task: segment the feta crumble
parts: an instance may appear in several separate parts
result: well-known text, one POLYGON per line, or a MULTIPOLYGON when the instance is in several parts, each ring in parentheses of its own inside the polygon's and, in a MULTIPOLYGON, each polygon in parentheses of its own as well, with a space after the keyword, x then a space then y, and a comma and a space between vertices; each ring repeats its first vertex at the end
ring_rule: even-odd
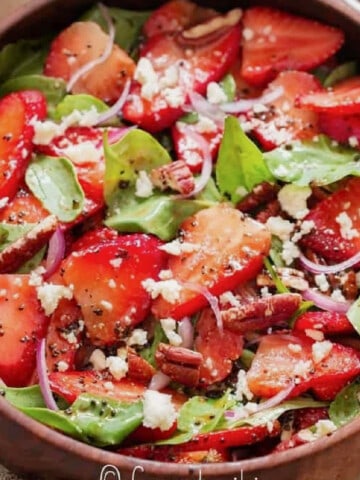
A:
POLYGON ((161 431, 166 431, 173 425, 177 417, 177 414, 170 395, 165 394, 152 390, 148 390, 144 393, 143 406, 143 412, 144 416, 143 421, 143 426, 150 428, 160 428, 161 431))

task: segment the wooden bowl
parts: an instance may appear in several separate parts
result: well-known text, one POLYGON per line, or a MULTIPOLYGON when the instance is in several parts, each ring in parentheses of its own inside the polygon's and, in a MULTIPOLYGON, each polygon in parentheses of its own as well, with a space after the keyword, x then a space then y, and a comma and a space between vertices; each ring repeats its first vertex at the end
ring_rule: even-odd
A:
MULTIPOLYGON (((189 479, 238 480, 354 480, 360 476, 360 417, 331 436, 297 448, 273 455, 230 463, 201 465, 185 465, 138 460, 91 447, 66 437, 34 421, 12 407, 0 397, 0 462, 23 475, 33 479, 64 480, 140 480, 189 479)), ((91 0, 33 0, 0 22, 0 45, 23 36, 35 36, 38 31, 53 30, 73 19, 90 4, 91 0)), ((349 50, 354 58, 360 56, 359 28, 360 24, 360 3, 356 0, 305 0, 301 2, 290 0, 263 0, 259 2, 248 0, 222 0, 221 6, 226 9, 236 6, 247 6, 258 3, 272 5, 324 21, 340 27, 346 32, 349 50)), ((152 8, 162 2, 154 0, 129 0, 117 3, 125 8, 152 8)), ((218 0, 204 0, 202 3, 218 8, 218 0)), ((116 5, 116 1, 106 3, 116 5)))

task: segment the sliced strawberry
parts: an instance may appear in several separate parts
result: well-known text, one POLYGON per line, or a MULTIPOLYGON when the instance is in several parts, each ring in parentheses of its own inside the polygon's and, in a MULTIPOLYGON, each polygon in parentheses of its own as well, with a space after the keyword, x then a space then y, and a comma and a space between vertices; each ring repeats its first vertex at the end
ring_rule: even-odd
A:
POLYGON ((215 317, 213 313, 210 309, 205 309, 201 314, 199 319, 197 320, 195 329, 196 333, 195 345, 195 349, 203 355, 203 361, 200 368, 200 385, 210 385, 224 379, 230 374, 233 365, 233 361, 239 358, 243 349, 243 339, 242 335, 236 334, 225 329, 221 332, 219 332, 215 317))
POLYGON ((352 348, 333 343, 331 348, 320 361, 318 357, 314 357, 313 348, 314 341, 308 337, 299 334, 285 335, 268 335, 262 338, 250 369, 247 374, 247 378, 250 390, 256 395, 262 397, 271 397, 293 384, 294 386, 290 396, 295 396, 312 388, 315 393, 319 389, 331 387, 333 399, 345 384, 355 378, 360 372, 360 359, 357 351, 352 348))
POLYGON ((317 93, 311 93, 301 96, 298 101, 299 106, 318 112, 323 112, 335 115, 343 115, 356 114, 360 113, 360 76, 356 76, 345 80, 327 89, 317 93))
POLYGON ((0 221, 12 224, 37 223, 47 217, 49 213, 42 205, 40 201, 31 193, 25 188, 20 188, 17 192, 14 198, 8 202, 8 203, 0 212, 0 221))
POLYGON ((43 119, 46 115, 46 102, 44 97, 40 92, 34 91, 23 91, 21 92, 12 93, 0 99, 0 198, 12 198, 15 194, 24 176, 26 168, 30 160, 33 148, 32 141, 34 134, 34 130, 30 123, 31 119, 43 119))
POLYGON ((144 320, 150 308, 150 296, 142 286, 142 281, 151 278, 157 278, 159 271, 163 268, 166 258, 166 254, 158 248, 162 243, 156 238, 141 234, 119 236, 108 243, 97 243, 84 249, 73 252, 63 263, 63 279, 67 285, 73 285, 75 298, 81 308, 88 335, 92 342, 100 345, 113 343, 121 339, 128 328, 144 320))
POLYGON ((5 275, 0 275, 0 302, 2 314, 0 324, 0 348, 1 352, 0 365, 0 378, 4 381, 6 385, 14 387, 22 387, 27 385, 33 374, 36 363, 36 342, 45 335, 47 324, 47 319, 42 311, 37 296, 35 287, 29 285, 29 276, 13 274, 5 275))
POLYGON ((327 335, 341 335, 354 333, 354 329, 352 325, 345 314, 334 312, 320 311, 312 312, 310 311, 303 314, 297 318, 294 327, 295 330, 304 331, 308 329, 313 330, 317 330, 327 335))
POLYGON ((167 2, 157 9, 153 11, 143 27, 143 32, 145 36, 149 38, 161 33, 168 32, 173 32, 180 31, 194 24, 195 25, 213 17, 218 14, 214 10, 201 7, 188 0, 173 0, 167 2))
POLYGON ((227 29, 224 34, 220 32, 214 40, 204 45, 199 46, 195 43, 190 48, 179 41, 179 36, 174 36, 170 34, 157 35, 148 40, 141 52, 140 61, 145 58, 150 62, 158 78, 150 81, 151 87, 159 86, 159 92, 145 98, 142 86, 138 82, 134 82, 131 89, 130 96, 123 109, 123 115, 125 119, 151 132, 157 132, 171 126, 183 113, 183 107, 187 100, 187 91, 192 90, 201 94, 205 93, 208 83, 220 80, 228 70, 238 54, 240 45, 241 31, 238 24, 227 29), (166 88, 160 88, 161 82, 165 81, 169 67, 177 67, 179 76, 178 83, 166 88))
POLYGON ((182 253, 178 256, 171 256, 167 267, 172 273, 173 279, 177 280, 182 287, 179 293, 179 298, 172 303, 159 296, 152 305, 152 311, 158 319, 170 317, 178 319, 191 315, 207 305, 207 300, 201 292, 202 287, 209 290, 212 294, 217 295, 232 289, 254 277, 262 266, 264 256, 267 255, 270 245, 270 233, 263 225, 243 215, 237 210, 226 204, 219 205, 203 210, 188 218, 181 226, 181 241, 194 245, 193 251, 182 253))
POLYGON ((280 95, 269 104, 262 105, 259 112, 259 105, 255 105, 248 113, 248 118, 252 125, 252 133, 260 142, 264 149, 270 150, 282 144, 289 143, 296 139, 302 140, 311 138, 319 133, 317 113, 295 107, 295 99, 301 94, 319 90, 321 87, 319 81, 312 75, 305 72, 293 71, 281 72, 276 79, 270 83, 262 96, 267 96, 272 92, 278 90, 280 95))
POLYGON ((324 113, 319 113, 319 128, 321 132, 327 135, 334 140, 341 143, 347 143, 356 148, 360 148, 360 114, 350 115, 336 115, 324 113))
MULTIPOLYGON (((81 68, 86 64, 100 57, 109 44, 110 38, 95 22, 75 22, 59 34, 52 43, 48 56, 45 63, 44 74, 53 77, 62 78, 67 81, 81 68)), ((72 89, 72 93, 88 93, 109 103, 115 102, 119 97, 127 80, 132 78, 135 68, 134 61, 118 45, 114 44, 109 57, 101 63, 95 66, 77 80, 72 89)))
POLYGON ((324 420, 329 418, 328 407, 321 407, 319 408, 309 408, 299 409, 294 411, 294 427, 295 431, 297 431, 308 428, 316 424, 320 420, 324 420))
MULTIPOLYGON (((195 139, 188 136, 182 127, 183 123, 179 121, 173 125, 171 132, 175 151, 178 159, 184 160, 189 167, 194 172, 198 172, 201 170, 203 159, 203 150, 202 145, 196 144, 195 139)), ((209 150, 214 161, 216 158, 223 134, 223 129, 217 126, 214 130, 202 133, 196 132, 197 134, 201 135, 204 141, 207 142, 209 150)))
POLYGON ((82 332, 81 323, 78 322, 82 319, 81 310, 74 300, 61 299, 57 308, 51 317, 46 337, 47 355, 47 367, 50 372, 55 371, 74 370, 75 366, 75 356, 81 340, 82 332))
POLYGON ((131 444, 136 443, 134 444, 143 443, 154 443, 158 441, 169 439, 171 437, 176 433, 177 427, 177 423, 176 420, 169 429, 164 431, 159 428, 152 428, 146 427, 142 425, 139 427, 127 437, 127 441, 131 444))
POLYGON ((360 218, 359 214, 360 202, 360 198, 358 194, 360 186, 360 178, 352 178, 347 183, 345 187, 340 189, 317 204, 310 212, 307 216, 305 220, 313 221, 315 226, 309 234, 303 237, 301 241, 302 245, 309 248, 325 258, 336 262, 340 262, 349 258, 359 251, 360 247, 360 218))
POLYGON ((286 70, 297 70, 308 71, 321 64, 337 52, 344 42, 344 34, 339 29, 276 9, 265 7, 253 7, 245 11, 243 22, 244 29, 242 74, 245 80, 254 85, 265 85, 275 77, 277 73, 286 70))

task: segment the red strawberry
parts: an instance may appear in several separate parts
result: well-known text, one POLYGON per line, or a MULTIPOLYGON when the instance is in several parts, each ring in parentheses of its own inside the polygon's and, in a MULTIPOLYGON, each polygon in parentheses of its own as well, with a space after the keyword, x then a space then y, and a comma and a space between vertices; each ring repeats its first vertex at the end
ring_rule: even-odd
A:
POLYGON ((126 120, 139 125, 150 132, 156 132, 171 126, 183 113, 183 107, 187 100, 187 90, 192 90, 201 94, 205 93, 207 85, 213 81, 219 81, 229 69, 239 52, 241 33, 240 26, 237 24, 217 34, 214 40, 204 45, 194 42, 190 47, 185 44, 176 36, 170 34, 156 35, 148 40, 141 52, 140 62, 146 63, 143 69, 147 72, 141 80, 142 85, 137 82, 133 83, 130 93, 131 94, 123 109, 123 115, 126 120), (161 84, 166 80, 169 67, 176 68, 177 65, 179 79, 170 87, 160 88, 161 84), (150 79, 146 79, 151 68, 155 72, 150 79), (147 87, 151 89, 158 87, 158 92, 149 93, 147 87))
POLYGON ((244 29, 242 74, 245 80, 254 85, 265 85, 275 77, 277 73, 286 70, 296 70, 309 71, 324 62, 340 48, 344 40, 344 34, 339 29, 276 9, 265 7, 256 7, 248 9, 245 13, 243 21, 244 29))
POLYGON ((17 192, 14 198, 8 202, 8 204, 0 211, 0 221, 14 224, 37 223, 47 217, 49 213, 42 205, 40 201, 31 193, 25 188, 20 188, 17 192))
POLYGON ((167 2, 159 8, 153 11, 143 27, 143 32, 148 39, 160 33, 180 31, 188 27, 192 24, 200 23, 217 15, 216 11, 198 6, 198 5, 188 0, 173 0, 167 2))
POLYGON ((345 314, 327 311, 316 311, 314 312, 310 311, 303 314, 297 318, 294 327, 295 330, 304 331, 308 329, 313 330, 317 330, 327 335, 341 335, 354 333, 354 329, 352 325, 345 314))
POLYGON ((34 134, 34 129, 30 123, 32 119, 37 120, 46 118, 46 101, 44 96, 40 92, 34 91, 24 91, 20 92, 12 93, 0 99, 0 198, 6 197, 11 198, 14 196, 24 176, 26 168, 30 160, 33 148, 32 141, 34 134))
POLYGON ((303 237, 301 241, 302 245, 309 248, 325 258, 336 262, 340 262, 349 258, 359 251, 360 247, 360 218, 359 214, 360 204, 360 198, 358 193, 360 188, 360 178, 355 177, 349 180, 345 186, 317 204, 306 217, 306 220, 313 221, 315 225, 311 232, 307 235, 303 237))
POLYGON ((151 278, 156 279, 159 272, 163 267, 167 255, 158 248, 161 244, 157 238, 142 234, 122 235, 108 242, 100 242, 96 240, 93 244, 72 253, 62 264, 64 283, 74 286, 74 296, 81 308, 88 336, 94 344, 110 344, 119 340, 130 327, 144 320, 150 308, 150 296, 142 286, 142 281, 151 278))
MULTIPOLYGON (((45 63, 44 75, 62 78, 67 81, 71 79, 72 75, 87 63, 96 59, 104 52, 109 43, 109 36, 95 22, 77 22, 72 24, 60 33, 51 44, 51 48, 45 63)), ((135 68, 134 61, 118 46, 114 43, 109 57, 103 62, 95 66, 87 73, 77 80, 72 89, 72 93, 87 93, 95 96, 109 103, 115 102, 119 97, 127 80, 132 78, 135 68)))
POLYGON ((0 349, 1 353, 0 364, 0 377, 8 386, 19 387, 26 386, 32 377, 35 368, 36 360, 36 341, 44 336, 48 322, 46 317, 42 311, 37 296, 35 287, 29 285, 29 275, 5 274, 0 275, 0 290, 1 294, 0 299, 1 310, 0 331, 0 349))
POLYGON ((300 109, 295 106, 295 101, 298 95, 303 93, 315 91, 319 90, 320 85, 317 79, 312 75, 305 72, 291 71, 280 73, 276 79, 270 83, 262 96, 268 96, 272 92, 278 90, 280 95, 269 104, 261 105, 261 96, 258 103, 247 115, 253 127, 253 133, 266 150, 270 150, 281 144, 288 143, 296 139, 308 139, 319 133, 317 125, 317 115, 313 112, 300 109), (261 109, 258 111, 259 104, 261 109))
POLYGON ((324 112, 335 115, 343 115, 356 114, 360 113, 360 75, 343 81, 334 86, 317 93, 310 93, 299 98, 298 102, 299 106, 318 112, 324 112))
POLYGON ((340 116, 324 113, 319 113, 319 127, 320 131, 336 141, 343 143, 349 143, 353 147, 360 148, 360 114, 348 115, 340 115, 340 116))

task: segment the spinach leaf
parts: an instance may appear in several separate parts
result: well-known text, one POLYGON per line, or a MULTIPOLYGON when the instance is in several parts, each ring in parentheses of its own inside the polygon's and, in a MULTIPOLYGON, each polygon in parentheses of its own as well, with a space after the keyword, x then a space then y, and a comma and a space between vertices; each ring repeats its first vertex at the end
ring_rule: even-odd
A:
POLYGON ((324 87, 331 87, 337 83, 344 80, 354 76, 357 74, 357 61, 352 61, 337 66, 326 78, 324 82, 324 87))
POLYGON ((14 43, 11 43, 2 48, 0 52, 0 82, 19 76, 34 74, 42 74, 43 66, 48 50, 49 38, 41 38, 34 40, 20 40, 14 43))
POLYGON ((340 427, 348 423, 352 420, 360 415, 360 381, 358 380, 344 388, 336 397, 330 405, 329 412, 329 416, 330 418, 336 426, 340 427))
POLYGON ((348 147, 335 146, 331 139, 321 134, 317 141, 312 141, 296 142, 289 146, 282 146, 264 154, 264 158, 272 174, 279 180, 295 184, 299 186, 307 186, 311 184, 321 185, 325 185, 333 183, 349 175, 360 176, 360 171, 359 152, 348 147))
POLYGON ((157 367, 155 359, 155 354, 159 343, 168 343, 168 340, 161 326, 160 322, 156 321, 154 331, 154 335, 150 345, 142 349, 139 353, 142 357, 150 363, 153 367, 157 367))
POLYGON ((94 108, 98 113, 102 113, 108 110, 109 108, 104 102, 97 98, 91 95, 85 94, 78 94, 74 95, 67 95, 63 98, 61 102, 57 104, 56 108, 53 113, 53 117, 55 121, 61 122, 62 118, 68 116, 75 110, 82 112, 86 112, 94 108))
POLYGON ((40 91, 45 95, 47 102, 49 116, 53 116, 57 105, 66 94, 66 82, 59 78, 46 77, 46 76, 38 74, 19 76, 8 80, 0 86, 0 97, 11 92, 29 89, 35 89, 40 91))
POLYGON ((195 200, 183 200, 164 195, 157 194, 145 200, 137 199, 130 203, 119 208, 119 212, 112 214, 106 219, 105 224, 110 227, 122 232, 140 232, 153 234, 166 241, 173 239, 177 234, 179 227, 184 220, 198 211, 202 209, 210 207, 214 202, 195 200))
POLYGON ((237 203, 240 199, 253 189, 254 186, 264 181, 272 180, 272 176, 265 163, 261 152, 257 147, 246 135, 242 130, 238 121, 235 117, 228 116, 225 121, 225 129, 219 152, 215 171, 217 184, 222 194, 228 196, 233 203, 237 203))
MULTIPOLYGON (((140 36, 142 27, 144 23, 150 15, 150 11, 134 11, 113 7, 108 7, 108 10, 114 23, 115 29, 115 42, 121 47, 129 53, 132 53, 133 48, 140 36)), ((89 20, 98 23, 107 34, 107 24, 99 8, 96 5, 83 15, 82 20, 89 20)))
POLYGON ((42 203, 47 210, 58 217, 59 220, 65 222, 71 222, 82 212, 84 203, 84 193, 78 181, 75 170, 72 164, 68 159, 60 157, 59 158, 40 155, 30 164, 26 172, 25 180, 27 185, 32 192, 42 203))
POLYGON ((255 353, 248 349, 244 349, 240 358, 240 360, 242 364, 245 368, 247 370, 249 370, 252 364, 253 360, 255 356, 255 353))
POLYGON ((234 101, 236 93, 236 83, 234 78, 232 74, 228 74, 221 80, 220 85, 224 92, 227 97, 227 101, 230 102, 234 101))
POLYGON ((347 317, 350 322, 353 326, 357 333, 360 335, 360 296, 351 306, 348 310, 346 314, 347 317))

